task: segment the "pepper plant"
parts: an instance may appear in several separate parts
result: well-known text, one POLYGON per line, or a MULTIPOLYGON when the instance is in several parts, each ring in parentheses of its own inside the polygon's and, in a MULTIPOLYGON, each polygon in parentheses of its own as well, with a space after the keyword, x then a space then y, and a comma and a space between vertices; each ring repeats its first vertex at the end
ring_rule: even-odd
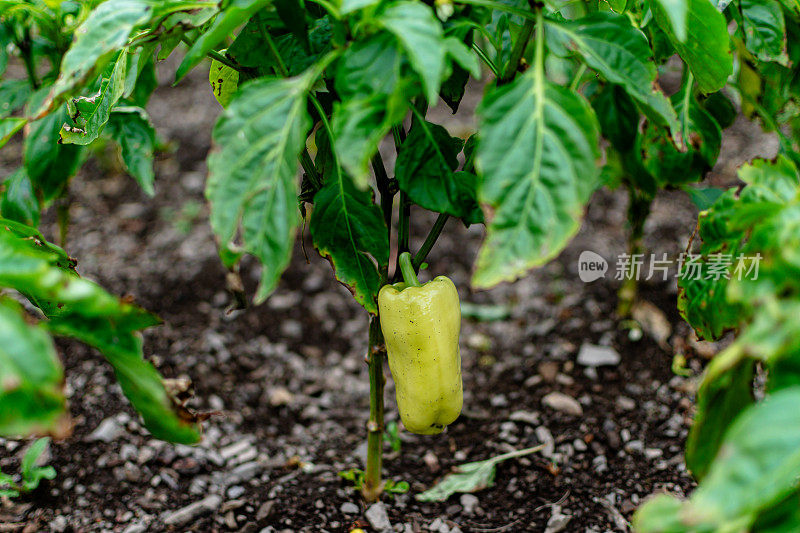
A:
MULTIPOLYGON (((410 269, 418 270, 450 218, 487 227, 470 284, 477 290, 514 280, 557 256, 580 226, 584 207, 599 185, 627 186, 630 198, 631 251, 640 250, 645 217, 658 189, 683 186, 704 205, 719 192, 686 188, 702 178, 718 157, 722 133, 736 114, 734 103, 780 135, 785 161, 798 160, 795 129, 798 115, 796 74, 800 4, 795 0, 588 0, 584 1, 468 0, 115 0, 76 2, 0 0, 0 72, 10 51, 25 63, 28 81, 4 79, 1 87, 26 84, 0 117, 1 144, 23 131, 24 167, 5 180, 1 210, 7 232, 6 265, 35 246, 40 268, 74 279, 65 255, 35 232, 39 212, 60 196, 85 153, 81 147, 110 138, 119 143, 127 170, 151 192, 154 133, 143 108, 154 86, 153 62, 170 56, 183 42, 187 50, 176 72, 176 82, 210 58, 209 81, 223 111, 213 131, 206 194, 223 264, 235 272, 243 255, 254 255, 263 267, 254 303, 266 300, 289 262, 301 219, 307 220, 314 245, 369 315, 370 417, 367 424, 368 454, 362 493, 370 501, 380 497, 383 432, 384 345, 376 296, 400 271, 389 259, 411 251, 410 269), (467 88, 482 92, 474 135, 459 139, 428 117, 428 109, 443 102, 456 114, 467 88), (420 249, 409 250, 411 205, 438 214, 420 249), (659 83, 679 63, 678 89, 668 95, 659 83), (394 146, 394 168, 387 167, 380 147, 385 138, 394 146)), ((58 308, 72 310, 68 326, 45 302, 72 303, 60 284, 40 294, 32 291, 33 282, 13 270, 1 282, 29 297, 48 319, 37 327, 22 326, 18 305, 5 305, 20 327, 8 334, 46 342, 38 328, 76 336, 101 348, 117 369, 124 390, 147 420, 148 407, 176 412, 151 366, 147 390, 157 401, 143 401, 126 383, 120 360, 145 366, 134 332, 155 322, 150 314, 104 295, 58 308), (124 327, 124 336, 96 335, 124 327)), ((717 450, 713 447, 687 454, 699 477, 717 450)), ((188 441, 195 437, 192 420, 158 435, 188 441)), ((723 297, 717 287, 700 286, 684 289, 698 301, 723 297)), ((732 317, 726 327, 750 319, 736 303, 719 308, 732 317)), ((621 292, 620 313, 628 312, 636 287, 627 282, 621 292)), ((51 426, 13 425, 11 432, 51 430, 51 426)), ((19 401, 28 401, 41 384, 33 380, 19 401)), ((698 326, 694 308, 682 300, 688 321, 698 326)), ((643 510, 640 528, 659 530, 643 510)), ((45 382, 58 400, 59 376, 45 382)), ((724 380, 713 386, 726 391, 742 381, 724 380)), ((720 441, 724 427, 714 425, 712 442, 720 441)), ((34 418, 42 413, 36 404, 24 415, 34 418)), ((746 207, 730 216, 758 213, 746 207)), ((758 510, 766 510, 778 500, 768 499, 758 510)), ((715 247, 717 235, 701 236, 715 247)), ((30 369, 17 371, 26 384, 30 369)), ((730 286, 723 294, 738 303, 730 286)))

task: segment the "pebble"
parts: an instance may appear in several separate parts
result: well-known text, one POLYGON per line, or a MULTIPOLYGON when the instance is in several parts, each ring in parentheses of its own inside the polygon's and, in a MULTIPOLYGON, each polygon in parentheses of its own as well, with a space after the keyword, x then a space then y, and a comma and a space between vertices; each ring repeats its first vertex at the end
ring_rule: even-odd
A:
POLYGON ((581 346, 577 359, 577 363, 587 367, 610 366, 615 366, 620 363, 621 357, 617 351, 610 347, 596 345, 585 343, 581 346))
POLYGON ((542 399, 542 404, 557 411, 574 416, 583 416, 583 409, 577 400, 565 394, 558 392, 551 392, 542 399))
POLYGON ((105 418, 86 439, 90 442, 96 442, 100 441, 105 442, 111 442, 123 435, 125 430, 115 418, 105 418))
POLYGON ((211 495, 201 500, 193 503, 178 510, 165 514, 162 521, 169 526, 180 526, 188 523, 202 515, 214 511, 219 508, 222 503, 222 498, 218 495, 211 495))
POLYGON ((628 411, 633 411, 636 407, 636 402, 632 399, 628 397, 624 396, 618 396, 616 400, 617 405, 622 409, 628 411))
POLYGON ((141 523, 136 523, 129 525, 125 530, 124 528, 123 533, 144 533, 147 531, 147 527, 141 523))
POLYGON ((345 502, 340 506, 340 511, 344 514, 358 514, 360 511, 360 507, 356 504, 352 502, 345 502))
POLYGON ((246 489, 240 485, 236 485, 229 487, 227 491, 227 495, 229 498, 236 499, 242 496, 246 491, 246 489))
POLYGON ((547 427, 543 426, 538 426, 535 430, 535 434, 537 439, 543 446, 541 453, 542 456, 548 458, 552 456, 554 452, 554 437, 547 427))
POLYGON ((512 413, 509 417, 510 421, 525 423, 529 424, 533 426, 537 426, 540 422, 539 416, 537 412, 519 410, 512 413))
POLYGON ((571 519, 571 516, 562 512, 560 506, 554 505, 551 512, 551 516, 548 520, 545 531, 545 533, 559 533, 565 530, 571 519))
POLYGON ((463 509, 463 512, 468 515, 473 515, 479 503, 479 499, 475 495, 471 494, 462 494, 460 498, 460 503, 463 509))
POLYGON ((450 533, 450 529, 448 525, 440 518, 436 518, 435 520, 428 525, 428 530, 432 532, 439 533, 450 533))
POLYGON ((253 461, 242 464, 238 466, 228 473, 224 480, 225 484, 232 485, 245 482, 252 479, 264 469, 263 465, 256 461, 253 461))
POLYGON ((51 530, 56 533, 63 533, 68 528, 68 523, 67 519, 63 516, 59 515, 52 520, 49 525, 51 530))
POLYGON ((374 529, 379 532, 392 531, 392 525, 390 521, 385 507, 382 502, 378 502, 371 505, 366 511, 365 516, 372 527, 374 529))

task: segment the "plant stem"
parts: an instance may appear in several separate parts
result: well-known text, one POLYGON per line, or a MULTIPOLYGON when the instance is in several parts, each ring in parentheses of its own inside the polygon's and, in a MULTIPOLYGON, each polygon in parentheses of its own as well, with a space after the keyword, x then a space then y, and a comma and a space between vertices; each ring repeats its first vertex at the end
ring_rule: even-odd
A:
POLYGON ((390 181, 382 158, 379 152, 371 159, 372 167, 376 177, 377 187, 380 194, 380 204, 389 239, 391 239, 391 231, 392 211, 394 195, 390 189, 390 181))
POLYGON ((398 231, 398 252, 400 253, 409 251, 410 232, 410 207, 411 205, 406 193, 400 191, 400 207, 398 231))
POLYGON ((383 358, 385 351, 378 315, 370 318, 369 335, 369 343, 367 359, 370 384, 370 416, 367 425, 367 461, 362 495, 367 502, 375 502, 383 491, 382 475, 384 410, 383 396, 385 380, 383 374, 383 358))
POLYGON ((577 90, 580 81, 587 69, 587 65, 585 63, 581 63, 575 76, 572 81, 570 85, 570 89, 574 91, 577 90))
POLYGON ((17 45, 20 51, 29 80, 34 90, 36 90, 41 86, 37 76, 35 63, 33 57, 30 30, 29 28, 25 28, 23 39, 17 45))
POLYGON ((497 85, 502 85, 511 81, 515 76, 520 63, 534 30, 534 21, 529 19, 525 21, 524 25, 512 50, 510 58, 502 77, 498 81, 497 85))
POLYGON ((651 208, 652 198, 648 195, 637 193, 633 187, 629 185, 629 196, 628 221, 631 233, 629 243, 630 266, 623 279, 622 285, 618 292, 617 314, 621 318, 629 317, 638 294, 638 274, 637 269, 641 266, 636 263, 635 258, 638 254, 642 254, 644 249, 643 241, 644 225, 651 208))
POLYGON ((418 287, 421 285, 416 275, 410 252, 402 252, 400 255, 398 260, 403 279, 407 286, 412 287, 418 287))
POLYGON ((484 50, 477 44, 473 42, 472 47, 478 56, 487 66, 492 72, 496 78, 499 78, 501 74, 498 68, 494 63, 488 56, 484 50))
POLYGON ((426 258, 439 236, 450 216, 444 213, 440 213, 424 242, 422 246, 414 257, 413 264, 415 270, 418 270, 426 258))
POLYGON ((288 77, 288 70, 285 65, 280 54, 264 24, 263 20, 259 18, 258 21, 259 30, 271 53, 276 63, 276 69, 282 77, 288 77))

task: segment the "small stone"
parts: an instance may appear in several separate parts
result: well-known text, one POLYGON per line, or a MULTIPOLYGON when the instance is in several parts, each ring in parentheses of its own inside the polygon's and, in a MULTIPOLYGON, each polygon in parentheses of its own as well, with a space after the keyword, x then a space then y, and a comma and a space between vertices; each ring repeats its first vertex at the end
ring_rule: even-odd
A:
POLYGON ((433 522, 431 522, 428 526, 429 531, 437 533, 450 533, 450 529, 448 525, 440 518, 436 518, 433 522))
POLYGON ((236 499, 242 496, 246 491, 246 489, 240 485, 234 485, 229 487, 227 491, 227 495, 229 498, 236 499))
POLYGON ((535 432, 537 439, 543 446, 541 453, 543 457, 549 458, 553 455, 555 442, 552 434, 546 426, 537 426, 535 432))
POLYGON ((583 416, 583 409, 577 400, 565 394, 558 392, 551 392, 542 399, 542 404, 557 411, 574 416, 583 416))
POLYGON ((378 502, 371 505, 366 511, 365 516, 372 527, 374 529, 379 532, 392 531, 392 526, 385 507, 382 502, 378 502))
POLYGON ((256 519, 260 521, 265 519, 270 516, 275 505, 275 500, 268 500, 261 505, 258 510, 256 514, 256 519))
POLYGON ((252 479, 264 469, 263 465, 256 461, 253 461, 242 464, 238 466, 228 473, 224 480, 226 485, 232 485, 246 482, 252 479))
POLYGON ((180 526, 188 523, 200 516, 218 509, 222 503, 222 498, 218 495, 211 495, 201 500, 193 503, 176 511, 167 513, 163 518, 163 522, 169 526, 180 526))
POLYGON ((460 498, 460 503, 463 509, 464 514, 473 515, 479 503, 479 499, 472 494, 462 494, 460 498))
POLYGON ((611 366, 615 366, 620 363, 621 357, 617 351, 610 347, 594 345, 585 343, 581 347, 577 358, 577 362, 586 367, 611 366))
POLYGON ((550 383, 554 382, 559 371, 559 364, 555 361, 543 361, 538 366, 538 373, 542 378, 546 382, 550 383))
POLYGON ((361 511, 358 505, 352 502, 345 502, 340 506, 340 511, 344 514, 357 514, 361 511))
POLYGON ((519 410, 514 412, 509 416, 509 420, 516 422, 526 423, 533 426, 537 426, 540 422, 538 413, 530 411, 519 410))
POLYGON ((115 440, 124 434, 124 429, 116 419, 112 418, 107 418, 103 420, 87 438, 88 441, 93 442, 101 441, 104 442, 110 442, 115 440))
POLYGON ((56 533, 63 533, 68 528, 68 523, 67 519, 63 516, 59 515, 52 520, 49 525, 51 530, 56 533))
POLYGON ((618 396, 616 400, 617 405, 622 409, 626 411, 633 411, 636 407, 636 402, 632 399, 628 397, 624 396, 618 396))
POLYGON ((551 515, 546 526, 545 533, 559 533, 565 530, 571 519, 571 516, 562 512, 560 506, 554 505, 552 508, 551 515))
POLYGON ((123 533, 144 533, 147 531, 147 527, 141 523, 136 523, 129 525, 125 530, 124 528, 123 533))
POLYGON ((605 473, 608 469, 608 465, 607 458, 603 455, 599 455, 594 458, 592 462, 594 470, 598 473, 605 473))

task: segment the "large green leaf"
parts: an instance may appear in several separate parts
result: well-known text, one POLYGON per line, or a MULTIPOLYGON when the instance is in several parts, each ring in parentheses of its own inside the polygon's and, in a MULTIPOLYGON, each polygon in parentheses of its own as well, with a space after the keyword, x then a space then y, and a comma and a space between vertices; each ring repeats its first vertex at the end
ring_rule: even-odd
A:
POLYGON ((48 320, 42 324, 56 334, 76 338, 100 350, 115 370, 123 391, 143 418, 145 425, 157 438, 190 444, 199 440, 198 428, 191 415, 173 401, 167 392, 160 376, 152 365, 143 359, 141 335, 137 331, 159 323, 155 316, 126 301, 113 297, 97 285, 80 277, 64 263, 62 252, 48 245, 42 236, 32 229, 3 219, 0 224, 0 286, 18 290, 41 310, 48 320))
POLYGON ((311 216, 310 229, 314 244, 321 255, 331 260, 337 277, 353 294, 356 300, 370 313, 377 314, 376 298, 380 285, 380 277, 377 266, 386 267, 389 257, 389 245, 387 231, 380 208, 374 203, 371 190, 358 190, 340 169, 335 168, 333 175, 328 178, 324 187, 314 196, 314 208, 311 216))
POLYGON ((548 21, 548 29, 553 35, 552 44, 558 44, 555 50, 564 55, 573 49, 582 56, 588 65, 609 81, 619 85, 635 99, 649 118, 656 123, 668 126, 677 140, 681 138, 675 111, 672 107, 669 100, 656 84, 657 73, 650 46, 644 34, 632 25, 629 17, 608 12, 597 12, 586 17, 571 21, 548 21))
POLYGON ((692 71, 701 91, 705 93, 715 92, 723 87, 733 70, 733 56, 731 51, 726 19, 709 0, 687 0, 688 10, 687 19, 688 33, 685 40, 681 40, 673 31, 669 16, 661 2, 650 2, 655 19, 659 26, 666 34, 681 57, 692 71))
POLYGON ((60 138, 63 143, 83 145, 88 145, 99 137, 111 114, 112 109, 122 97, 126 87, 126 78, 128 67, 129 53, 124 50, 117 53, 116 59, 108 65, 101 77, 100 90, 96 93, 89 97, 77 97, 72 100, 72 106, 68 108, 71 112, 70 123, 63 125, 60 131, 60 138))
POLYGON ((0 381, 3 385, 0 389, 0 435, 7 437, 49 433, 64 436, 69 426, 63 389, 63 372, 52 341, 42 325, 34 326, 25 321, 23 309, 19 304, 5 297, 0 297, 0 381))
POLYGON ((213 134, 215 148, 208 160, 209 172, 206 195, 211 204, 210 221, 222 248, 230 250, 240 250, 256 256, 262 263, 261 282, 255 298, 261 303, 275 287, 281 274, 289 262, 299 219, 297 208, 297 158, 305 145, 306 134, 312 125, 306 109, 306 93, 317 74, 312 72, 296 78, 259 80, 243 85, 215 126, 213 134))
POLYGON ((127 171, 137 182, 146 194, 153 197, 154 191, 154 177, 153 160, 156 141, 156 132, 145 110, 140 107, 116 107, 109 117, 106 133, 119 144, 122 161, 127 171))
POLYGON ((10 219, 31 226, 38 226, 40 215, 40 206, 33 190, 33 186, 23 168, 19 168, 2 182, 2 192, 0 196, 0 215, 4 218, 10 219))
POLYGON ((236 28, 247 21, 258 11, 270 3, 270 0, 231 0, 222 10, 208 29, 194 42, 176 71, 176 82, 181 80, 191 69, 199 63, 236 28))
POLYGON ((422 83, 427 100, 431 104, 436 102, 445 69, 446 50, 442 28, 432 9, 421 2, 412 2, 403 0, 390 3, 379 15, 376 21, 396 37, 404 49, 412 67, 416 72, 422 83))
POLYGON ((721 445, 725 432, 729 426, 741 412, 755 401, 753 395, 754 361, 742 357, 742 352, 737 348, 729 349, 717 355, 707 368, 702 382, 697 393, 697 409, 687 441, 685 456, 686 464, 696 479, 700 480, 706 475, 721 445))
POLYGON ((742 20, 742 30, 744 34, 747 50, 761 61, 773 61, 788 67, 789 59, 786 49, 786 28, 784 14, 780 4, 777 0, 740 0, 739 4, 742 20))
POLYGON ((533 68, 512 83, 488 93, 479 107, 480 132, 476 163, 482 179, 479 189, 479 199, 486 207, 488 223, 486 239, 479 252, 476 269, 472 282, 475 287, 483 288, 520 277, 530 268, 543 264, 558 254, 579 228, 584 206, 598 182, 599 134, 597 120, 587 102, 574 91, 546 82, 543 71, 533 68))
POLYGON ((663 12, 668 18, 673 33, 678 40, 684 42, 687 36, 687 24, 688 0, 649 0, 660 5, 663 12))
POLYGON ((719 453, 708 474, 688 502, 682 504, 670 496, 660 496, 648 502, 637 511, 633 521, 634 529, 642 533, 664 533, 728 531, 750 531, 752 526, 764 512, 796 491, 800 467, 800 403, 800 387, 793 387, 768 396, 765 400, 749 408, 739 416, 726 434, 719 453))
MULTIPOLYGON (((60 143, 60 131, 62 126, 68 119, 67 105, 65 104, 54 112, 30 123, 26 133, 23 158, 26 171, 35 189, 41 194, 41 198, 45 204, 62 194, 69 180, 77 170, 82 160, 83 154, 83 146, 64 144, 60 143)), ((35 109, 48 90, 44 88, 32 96, 28 109, 35 109)))
POLYGON ((469 174, 455 172, 458 165, 457 157, 464 145, 464 140, 451 136, 442 126, 414 118, 408 135, 399 151, 395 168, 395 173, 400 189, 407 193, 412 202, 430 210, 458 217, 467 217, 478 208, 474 181, 469 179, 469 174))

